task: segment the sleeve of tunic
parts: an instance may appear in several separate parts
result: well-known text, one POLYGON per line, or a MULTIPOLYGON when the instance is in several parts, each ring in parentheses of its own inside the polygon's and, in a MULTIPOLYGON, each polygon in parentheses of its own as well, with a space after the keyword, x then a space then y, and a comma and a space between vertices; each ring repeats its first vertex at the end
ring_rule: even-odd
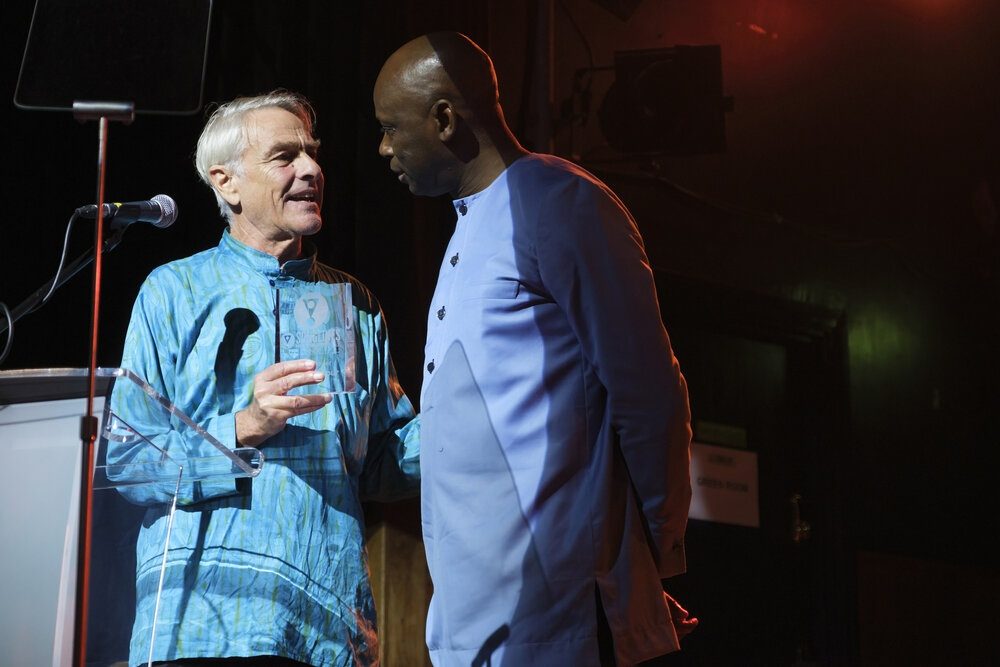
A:
POLYGON ((361 495, 363 499, 387 502, 417 495, 419 488, 419 419, 397 378, 390 354, 388 334, 384 316, 374 297, 367 293, 371 308, 359 309, 361 327, 368 330, 361 333, 366 346, 370 346, 364 356, 371 360, 370 374, 372 386, 373 402, 369 425, 368 445, 364 468, 361 478, 361 495))
MULTIPOLYGON (((192 323, 186 315, 185 303, 186 286, 169 271, 161 269, 154 272, 142 286, 135 302, 126 338, 121 366, 134 372, 168 401, 175 402, 175 368, 178 348, 192 323)), ((111 398, 112 410, 133 429, 151 441, 109 442, 107 461, 109 465, 154 463, 164 454, 175 461, 188 462, 201 457, 218 456, 218 449, 165 411, 157 407, 125 381, 118 380, 111 398)), ((181 484, 177 503, 187 505, 211 498, 237 493, 232 478, 181 484)), ((132 502, 147 505, 171 502, 175 488, 173 483, 122 486, 119 491, 132 502)), ((223 444, 231 448, 236 446, 234 413, 214 416, 199 425, 223 444)), ((127 481, 127 467, 120 472, 121 481, 127 481)), ((176 405, 187 414, 191 406, 176 405)))
POLYGON ((562 179, 542 191, 542 205, 538 207, 537 251, 540 278, 566 316, 582 348, 583 355, 607 391, 612 424, 649 531, 651 548, 662 579, 682 572, 685 568, 683 541, 691 493, 689 466, 691 433, 687 389, 661 319, 652 272, 637 227, 622 203, 601 183, 583 177, 562 179))

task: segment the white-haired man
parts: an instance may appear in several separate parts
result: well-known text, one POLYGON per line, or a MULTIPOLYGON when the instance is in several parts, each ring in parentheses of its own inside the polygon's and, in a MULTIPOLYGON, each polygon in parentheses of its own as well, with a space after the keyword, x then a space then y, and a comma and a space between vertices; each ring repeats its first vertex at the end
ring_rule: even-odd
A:
MULTIPOLYGON (((178 665, 225 664, 341 666, 378 662, 374 606, 366 565, 361 498, 391 499, 415 493, 418 485, 417 423, 412 407, 395 378, 383 316, 373 295, 355 278, 317 262, 314 249, 302 239, 320 230, 324 182, 310 104, 298 94, 279 91, 222 104, 208 121, 198 142, 196 164, 200 177, 213 189, 228 225, 218 246, 155 269, 140 289, 127 336, 122 366, 134 371, 226 445, 262 447, 266 465, 247 490, 227 483, 197 483, 184 488, 172 532, 152 659, 178 665)), ((130 664, 146 663, 167 513, 164 494, 145 486, 123 491, 131 500, 150 505, 137 545, 137 609, 130 650, 130 664)), ((166 449, 181 446, 168 423, 158 423, 122 397, 115 408, 136 430, 152 432, 166 449)), ((121 464, 142 455, 137 451, 119 449, 112 458, 121 464)))

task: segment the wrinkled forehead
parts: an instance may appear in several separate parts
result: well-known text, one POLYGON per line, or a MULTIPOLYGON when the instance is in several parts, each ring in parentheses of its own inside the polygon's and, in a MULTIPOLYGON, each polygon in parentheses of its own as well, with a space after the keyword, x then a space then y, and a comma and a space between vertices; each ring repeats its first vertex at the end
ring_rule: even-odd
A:
POLYGON ((279 107, 268 107, 249 112, 244 120, 243 127, 244 137, 248 147, 266 147, 276 143, 294 143, 304 147, 316 143, 312 135, 310 124, 294 113, 279 107))

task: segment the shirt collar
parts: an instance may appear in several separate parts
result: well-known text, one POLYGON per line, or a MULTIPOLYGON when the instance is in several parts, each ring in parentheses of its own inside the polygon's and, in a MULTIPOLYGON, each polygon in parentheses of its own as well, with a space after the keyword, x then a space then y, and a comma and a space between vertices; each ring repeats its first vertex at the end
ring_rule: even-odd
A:
POLYGON ((223 234, 218 247, 220 251, 252 269, 268 277, 281 276, 292 276, 304 280, 309 279, 316 261, 316 247, 311 243, 303 239, 303 257, 287 261, 283 264, 279 264, 277 259, 271 255, 250 247, 233 238, 227 227, 223 234))
POLYGON ((492 191, 502 188, 507 179, 508 172, 516 161, 502 171, 491 183, 482 190, 471 195, 458 199, 453 200, 453 205, 460 219, 468 214, 483 199, 492 191))

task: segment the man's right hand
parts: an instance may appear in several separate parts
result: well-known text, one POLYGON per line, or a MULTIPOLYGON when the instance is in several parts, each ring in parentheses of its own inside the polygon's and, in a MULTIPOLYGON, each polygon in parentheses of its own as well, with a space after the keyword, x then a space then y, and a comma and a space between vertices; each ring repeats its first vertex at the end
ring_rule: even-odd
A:
POLYGON ((253 401, 247 408, 236 413, 236 434, 239 445, 256 447, 268 438, 283 430, 288 419, 294 416, 316 411, 331 402, 333 394, 327 393, 288 396, 288 392, 297 387, 316 384, 324 379, 324 373, 315 371, 316 365, 314 361, 305 359, 276 363, 254 376, 253 401))

